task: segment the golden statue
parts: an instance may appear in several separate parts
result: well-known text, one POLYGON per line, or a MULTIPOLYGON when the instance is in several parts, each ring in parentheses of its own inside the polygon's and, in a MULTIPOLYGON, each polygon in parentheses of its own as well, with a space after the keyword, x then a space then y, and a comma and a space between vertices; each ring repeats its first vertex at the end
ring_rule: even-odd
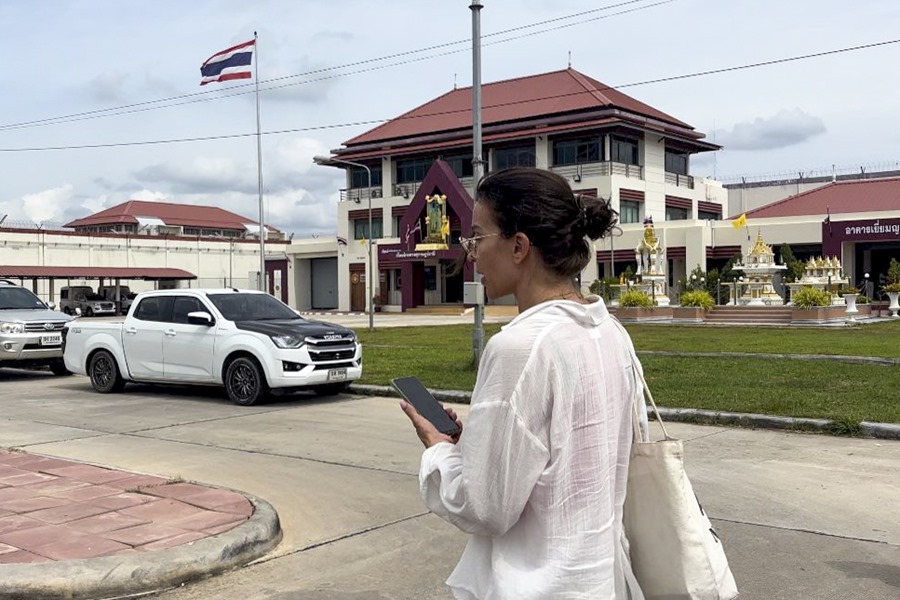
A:
POLYGON ((660 269, 663 250, 659 245, 659 241, 655 233, 652 217, 647 217, 644 221, 644 231, 642 240, 635 250, 635 257, 637 264, 637 275, 661 275, 662 271, 660 269))
POLYGON ((434 194, 425 198, 426 205, 425 228, 426 232, 422 243, 416 245, 416 250, 444 250, 449 249, 449 220, 446 214, 446 195, 434 194))

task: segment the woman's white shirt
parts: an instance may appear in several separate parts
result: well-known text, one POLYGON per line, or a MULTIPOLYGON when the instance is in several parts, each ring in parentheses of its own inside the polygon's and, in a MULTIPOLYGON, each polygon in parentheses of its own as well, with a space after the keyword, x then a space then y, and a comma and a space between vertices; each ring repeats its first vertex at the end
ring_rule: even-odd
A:
MULTIPOLYGON (((542 303, 520 314, 488 342, 482 359, 468 417, 459 444, 439 443, 423 453, 419 478, 422 497, 430 510, 472 536, 456 568, 447 582, 458 600, 643 599, 631 572, 622 525, 622 515, 632 435, 632 401, 636 388, 626 334, 611 318, 601 298, 591 296, 589 304, 561 301, 542 303)), ((646 415, 643 411, 641 426, 646 428, 646 415)))

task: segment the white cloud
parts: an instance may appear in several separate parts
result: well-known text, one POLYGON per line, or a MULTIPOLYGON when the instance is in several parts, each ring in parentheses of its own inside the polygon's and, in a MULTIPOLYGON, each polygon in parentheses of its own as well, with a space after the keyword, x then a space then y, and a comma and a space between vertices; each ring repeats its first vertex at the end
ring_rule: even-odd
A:
POLYGON ((107 72, 94 77, 88 84, 92 96, 98 101, 106 103, 115 103, 122 102, 126 96, 124 89, 128 76, 125 74, 117 72, 107 72))
POLYGON ((94 198, 85 198, 80 205, 82 208, 86 209, 91 213, 99 212, 105 209, 109 200, 109 196, 105 194, 94 198))
POLYGON ((64 213, 65 207, 73 197, 73 186, 67 183, 58 187, 22 196, 22 209, 25 215, 33 222, 40 223, 53 220, 64 213))
POLYGON ((171 201, 171 196, 164 192, 148 190, 149 189, 143 189, 128 195, 128 200, 135 200, 157 202, 166 202, 171 201))
POLYGON ((751 122, 738 123, 729 131, 717 132, 717 138, 720 144, 724 145, 726 150, 769 150, 782 148, 802 143, 816 136, 826 132, 825 124, 819 117, 809 114, 798 108, 791 110, 782 110, 773 116, 766 118, 758 118, 751 122))

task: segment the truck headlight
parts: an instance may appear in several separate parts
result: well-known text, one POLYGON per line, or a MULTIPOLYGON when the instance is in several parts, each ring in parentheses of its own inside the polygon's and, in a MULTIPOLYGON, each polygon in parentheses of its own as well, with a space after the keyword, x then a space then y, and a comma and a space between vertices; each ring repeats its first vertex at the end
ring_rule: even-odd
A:
POLYGON ((284 349, 297 349, 303 347, 305 344, 304 338, 293 335, 280 335, 278 336, 271 336, 273 343, 278 347, 284 349))
POLYGON ((20 323, 10 322, 0 322, 0 333, 5 333, 16 334, 24 332, 24 324, 20 323))

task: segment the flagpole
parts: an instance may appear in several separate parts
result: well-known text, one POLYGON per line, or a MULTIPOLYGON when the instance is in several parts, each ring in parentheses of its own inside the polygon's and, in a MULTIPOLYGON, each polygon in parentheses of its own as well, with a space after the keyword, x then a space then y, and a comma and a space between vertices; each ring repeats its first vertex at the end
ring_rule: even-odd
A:
POLYGON ((256 31, 254 31, 254 47, 255 61, 254 72, 256 107, 257 142, 258 164, 258 186, 259 220, 260 273, 258 283, 258 287, 260 291, 267 291, 267 277, 265 265, 265 242, 266 232, 264 216, 263 187, 260 114, 260 109, 258 79, 259 54, 258 43, 258 36, 256 31))

